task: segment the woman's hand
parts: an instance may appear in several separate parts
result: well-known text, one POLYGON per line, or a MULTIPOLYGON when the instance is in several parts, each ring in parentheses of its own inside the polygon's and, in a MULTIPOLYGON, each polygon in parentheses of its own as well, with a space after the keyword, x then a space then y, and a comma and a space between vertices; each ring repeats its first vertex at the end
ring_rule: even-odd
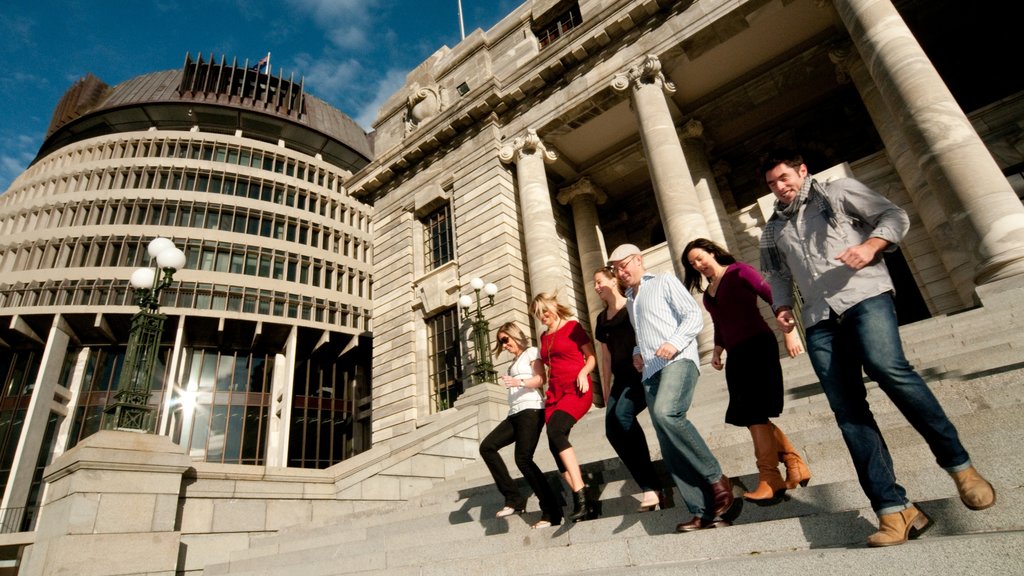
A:
POLYGON ((721 346, 715 346, 713 352, 711 363, 712 367, 718 370, 722 370, 724 365, 722 361, 721 356, 723 349, 721 346))
POLYGON ((788 354, 791 359, 803 352, 802 342, 797 331, 794 330, 784 334, 784 343, 788 354))
POLYGON ((577 387, 581 393, 585 393, 589 390, 590 385, 587 373, 581 372, 577 378, 577 387))
POLYGON ((523 386, 521 380, 507 375, 502 375, 501 377, 503 385, 507 388, 517 388, 523 386))

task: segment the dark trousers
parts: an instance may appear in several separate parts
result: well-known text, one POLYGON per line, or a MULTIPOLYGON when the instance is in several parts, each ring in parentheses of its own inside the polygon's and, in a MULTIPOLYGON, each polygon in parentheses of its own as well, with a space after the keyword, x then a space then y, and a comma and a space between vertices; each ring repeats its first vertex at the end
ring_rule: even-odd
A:
POLYGON ((505 497, 505 505, 518 509, 524 509, 526 500, 520 493, 510 475, 507 467, 499 453, 499 449, 514 443, 514 459, 517 467, 539 500, 541 510, 561 516, 561 507, 557 504, 553 491, 533 458, 544 424, 544 411, 540 409, 527 409, 512 415, 501 422, 485 437, 480 446, 480 453, 490 472, 499 491, 505 497))
POLYGON ((611 445, 643 492, 660 489, 656 471, 652 463, 645 434, 636 417, 647 408, 645 392, 641 383, 637 382, 621 386, 613 386, 606 403, 606 435, 611 445))

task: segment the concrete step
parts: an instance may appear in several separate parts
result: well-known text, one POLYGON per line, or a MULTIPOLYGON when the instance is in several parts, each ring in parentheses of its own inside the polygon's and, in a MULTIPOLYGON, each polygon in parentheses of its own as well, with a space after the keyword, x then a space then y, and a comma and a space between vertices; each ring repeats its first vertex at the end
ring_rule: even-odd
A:
MULTIPOLYGON (((786 376, 786 411, 777 421, 810 465, 814 477, 808 487, 791 490, 775 506, 746 505, 732 527, 682 535, 674 533, 675 525, 689 517, 683 506, 637 514, 639 490, 604 437, 604 409, 593 409, 574 428, 572 438, 588 481, 599 494, 601 518, 541 531, 528 529, 540 514, 532 495, 525 515, 496 520, 494 514, 502 503, 485 466, 479 461, 466 466, 457 477, 442 481, 413 499, 252 538, 251 548, 232 553, 228 563, 206 567, 204 574, 239 576, 364 574, 564 574, 595 575, 642 574, 776 574, 825 569, 863 573, 938 574, 1020 574, 1024 541, 1024 490, 1018 476, 1024 465, 1024 367, 1014 343, 989 343, 958 354, 946 352, 921 371, 957 428, 975 463, 997 489, 998 505, 986 511, 970 512, 960 503, 948 475, 938 469, 927 446, 875 384, 868 382, 868 398, 893 456, 897 477, 917 504, 936 521, 933 529, 916 542, 891 549, 865 549, 864 542, 878 522, 857 482, 849 456, 817 380, 799 384, 786 376)), ((748 431, 722 422, 728 398, 722 373, 704 370, 690 414, 740 493, 757 482, 748 431)), ((550 453, 541 445, 535 458, 553 485, 562 488, 550 453)), ((656 465, 667 480, 647 412, 640 416, 656 465)), ((788 365, 810 367, 804 355, 788 365)), ((511 463, 511 447, 503 456, 511 463)), ((529 492, 520 478, 521 492, 529 492)))
MULTIPOLYGON (((670 510, 593 520, 544 530, 530 530, 531 516, 484 520, 481 525, 458 524, 426 534, 414 532, 380 534, 366 541, 366 546, 325 546, 258 559, 232 561, 230 572, 206 572, 242 576, 366 574, 481 574, 620 573, 626 569, 705 563, 736 562, 750 557, 837 548, 862 549, 866 538, 875 530, 875 518, 869 508, 834 512, 826 511, 687 534, 673 533, 679 518, 670 510)), ((951 541, 970 535, 997 533, 1014 534, 1019 543, 1023 531, 1024 489, 1002 490, 999 505, 982 512, 968 512, 955 497, 917 502, 935 523, 923 537, 907 548, 932 540, 951 541)), ((987 557, 999 540, 975 539, 973 548, 987 557)))
MULTIPOLYGON (((392 558, 401 550, 420 547, 425 534, 436 546, 446 548, 462 540, 515 533, 523 537, 534 535, 523 528, 539 516, 533 499, 525 516, 499 520, 492 517, 502 502, 488 481, 481 485, 464 487, 456 496, 446 499, 413 500, 408 506, 381 515, 360 517, 332 526, 287 530, 263 543, 256 541, 252 549, 232 555, 231 574, 245 574, 245 566, 271 569, 277 564, 284 567, 307 563, 325 554, 331 561, 370 569, 378 557, 363 552, 384 547, 392 558), (350 563, 348 556, 352 554, 358 557, 350 563)), ((804 431, 818 443, 810 446, 808 460, 815 475, 810 487, 791 491, 780 505, 760 507, 747 503, 734 528, 826 514, 841 515, 856 511, 872 521, 872 516, 856 482, 843 443, 823 428, 804 431)), ((1024 458, 1016 448, 1024 439, 1024 431, 1013 425, 1019 422, 1017 406, 1004 406, 953 419, 965 437, 970 437, 972 456, 1000 492, 1000 507, 1006 505, 1005 491, 1013 492, 1018 482, 1013 471, 1024 469, 1024 458), (994 475, 989 469, 1002 471, 994 475)), ((950 500, 951 482, 934 464, 933 459, 914 431, 905 426, 885 430, 901 482, 918 502, 950 500)), ((669 533, 681 519, 682 508, 639 514, 635 513, 637 488, 618 467, 607 464, 604 470, 594 472, 595 465, 588 465, 592 474, 619 477, 602 485, 601 500, 604 518, 571 527, 612 522, 616 525, 608 534, 609 539, 619 535, 622 527, 640 522, 669 533)), ((737 491, 745 484, 752 486, 756 478, 753 473, 737 477, 737 491)), ((730 447, 739 453, 750 470, 749 445, 730 447)))

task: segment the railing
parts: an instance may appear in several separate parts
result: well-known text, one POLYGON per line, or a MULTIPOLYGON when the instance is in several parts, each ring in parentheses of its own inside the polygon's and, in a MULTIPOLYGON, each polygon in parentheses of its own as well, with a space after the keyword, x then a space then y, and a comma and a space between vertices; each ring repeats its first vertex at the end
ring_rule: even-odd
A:
POLYGON ((34 531, 39 509, 38 506, 0 509, 0 533, 7 533, 30 532, 34 531))

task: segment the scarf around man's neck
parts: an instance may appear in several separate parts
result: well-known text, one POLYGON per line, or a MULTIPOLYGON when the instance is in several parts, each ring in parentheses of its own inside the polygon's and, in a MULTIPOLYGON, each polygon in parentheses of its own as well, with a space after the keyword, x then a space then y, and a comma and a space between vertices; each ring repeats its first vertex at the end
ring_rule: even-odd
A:
POLYGON ((830 226, 834 227, 837 223, 833 209, 823 192, 821 186, 809 173, 795 199, 788 205, 784 205, 777 199, 774 205, 774 212, 766 224, 760 240, 760 256, 762 273, 768 273, 781 269, 782 258, 776 242, 777 235, 789 220, 798 213, 802 205, 809 203, 825 217, 830 226))

